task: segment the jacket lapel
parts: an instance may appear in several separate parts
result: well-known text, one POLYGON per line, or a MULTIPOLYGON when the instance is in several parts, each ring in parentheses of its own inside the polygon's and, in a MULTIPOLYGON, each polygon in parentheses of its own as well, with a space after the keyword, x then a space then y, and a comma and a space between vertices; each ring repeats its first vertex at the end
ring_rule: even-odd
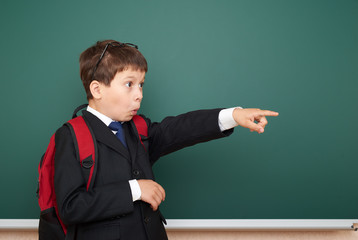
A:
MULTIPOLYGON (((128 150, 113 133, 103 122, 94 115, 91 113, 87 111, 83 111, 82 113, 83 115, 90 125, 97 141, 99 141, 103 143, 111 148, 129 160, 130 160, 130 156, 128 150)), ((126 134, 126 138, 127 138, 127 134, 125 133, 126 134)), ((127 144, 128 146, 128 142, 127 140, 127 144)))

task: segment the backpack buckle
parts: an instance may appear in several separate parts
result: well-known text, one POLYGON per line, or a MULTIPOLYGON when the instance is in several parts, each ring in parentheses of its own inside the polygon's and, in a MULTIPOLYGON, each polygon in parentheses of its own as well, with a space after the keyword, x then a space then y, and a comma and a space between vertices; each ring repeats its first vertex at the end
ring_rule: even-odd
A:
POLYGON ((82 161, 82 167, 86 168, 87 169, 91 168, 92 167, 94 162, 93 163, 92 156, 91 154, 90 156, 89 156, 83 160, 82 161))

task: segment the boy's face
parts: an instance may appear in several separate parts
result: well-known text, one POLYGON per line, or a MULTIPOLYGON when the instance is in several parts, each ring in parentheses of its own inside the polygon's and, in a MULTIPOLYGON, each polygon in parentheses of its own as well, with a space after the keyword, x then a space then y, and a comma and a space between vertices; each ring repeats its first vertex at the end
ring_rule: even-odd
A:
POLYGON ((141 102, 143 97, 143 86, 145 78, 145 72, 132 70, 131 68, 127 68, 129 69, 117 73, 109 86, 105 86, 104 84, 101 84, 101 90, 100 109, 98 109, 100 112, 114 120, 119 121, 130 121, 134 115, 136 115, 140 107, 141 102))

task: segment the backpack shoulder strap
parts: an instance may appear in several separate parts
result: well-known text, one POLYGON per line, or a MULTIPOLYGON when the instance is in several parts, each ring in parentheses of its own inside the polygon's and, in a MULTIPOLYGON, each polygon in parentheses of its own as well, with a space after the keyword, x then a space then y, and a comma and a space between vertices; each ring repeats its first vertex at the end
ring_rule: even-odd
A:
POLYGON ((79 116, 72 119, 67 122, 66 125, 69 126, 75 145, 77 156, 84 171, 85 176, 87 180, 87 190, 93 186, 93 184, 96 172, 97 160, 97 146, 95 138, 92 130, 85 120, 83 116, 79 116))
POLYGON ((148 137, 148 127, 146 122, 143 117, 139 115, 135 115, 133 118, 133 121, 135 125, 138 132, 138 134, 143 136, 148 137))
POLYGON ((145 147, 142 141, 142 137, 148 137, 148 126, 146 122, 143 117, 139 115, 135 115, 132 119, 137 130, 139 137, 140 141, 144 148, 146 148, 145 147))

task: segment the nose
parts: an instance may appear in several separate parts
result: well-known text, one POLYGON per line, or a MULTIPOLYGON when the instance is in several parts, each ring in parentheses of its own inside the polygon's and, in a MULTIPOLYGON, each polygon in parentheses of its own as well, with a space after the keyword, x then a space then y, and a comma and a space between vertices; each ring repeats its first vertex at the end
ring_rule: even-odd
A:
POLYGON ((135 93, 135 101, 137 101, 141 102, 143 98, 143 92, 142 88, 138 87, 137 86, 135 93))

